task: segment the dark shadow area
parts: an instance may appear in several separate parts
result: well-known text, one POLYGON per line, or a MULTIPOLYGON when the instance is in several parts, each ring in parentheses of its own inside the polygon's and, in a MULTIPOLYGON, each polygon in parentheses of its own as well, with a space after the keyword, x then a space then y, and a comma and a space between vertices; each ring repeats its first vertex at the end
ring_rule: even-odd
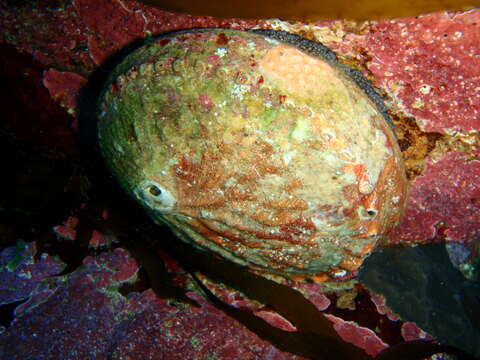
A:
POLYGON ((20 305, 26 302, 29 299, 24 299, 14 302, 8 304, 0 305, 0 326, 2 326, 6 328, 8 328, 15 317, 14 313, 16 308, 20 305))
POLYGON ((378 334, 386 344, 393 345, 402 342, 403 338, 401 334, 401 329, 402 323, 398 321, 390 321, 387 316, 379 313, 368 292, 365 288, 361 287, 355 296, 354 302, 355 304, 355 309, 338 308, 337 302, 339 295, 333 294, 328 294, 331 304, 325 312, 341 318, 346 321, 354 321, 360 326, 372 329, 376 329, 378 334))
MULTIPOLYGON (((51 249, 54 244, 71 248, 72 244, 60 243, 52 231, 52 227, 61 223, 85 201, 89 186, 89 182, 82 172, 75 149, 75 140, 69 127, 72 119, 61 107, 52 100, 47 89, 42 85, 43 67, 28 54, 21 53, 11 45, 0 44, 0 83, 0 100, 3 114, 0 118, 0 150, 2 165, 2 171, 0 191, 0 248, 11 246, 21 239, 27 242, 36 241, 40 249, 37 253, 51 249)), ((68 263, 73 260, 75 251, 59 251, 62 260, 68 263)))
MULTIPOLYGON (((162 244, 176 257, 183 266, 191 271, 199 271, 214 280, 225 284, 241 291, 251 298, 257 300, 270 306, 295 325, 299 331, 294 333, 285 332, 264 323, 252 314, 232 307, 224 303, 217 298, 203 286, 201 286, 211 302, 261 337, 270 342, 280 349, 286 351, 313 359, 366 359, 371 358, 354 346, 341 340, 333 329, 332 324, 299 292, 289 287, 281 285, 249 272, 243 267, 197 250, 182 242, 170 234, 161 240, 162 244)), ((402 342, 395 345, 378 355, 378 359, 386 360, 409 359, 423 359, 431 355, 442 352, 454 355, 459 359, 474 359, 466 353, 453 347, 436 344, 426 341, 414 341, 412 342, 402 342)))
POLYGON ((459 348, 476 356, 480 357, 480 300, 480 289, 478 281, 472 281, 465 279, 461 273, 452 265, 443 243, 439 243, 407 248, 384 248, 372 254, 365 262, 360 273, 360 281, 374 292, 384 296, 388 306, 405 321, 410 321, 414 322, 441 342, 459 348))

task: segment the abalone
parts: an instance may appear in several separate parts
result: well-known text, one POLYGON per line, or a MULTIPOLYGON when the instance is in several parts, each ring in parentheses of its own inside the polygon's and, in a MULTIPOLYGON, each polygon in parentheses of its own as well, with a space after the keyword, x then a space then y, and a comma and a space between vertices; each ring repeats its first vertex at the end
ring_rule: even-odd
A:
POLYGON ((320 281, 330 278, 342 278, 353 274, 379 241, 398 221, 405 204, 407 185, 401 154, 381 99, 362 75, 337 61, 335 55, 322 45, 284 32, 253 32, 223 29, 193 29, 163 35, 148 42, 125 58, 114 70, 99 100, 99 141, 106 163, 126 192, 140 204, 154 221, 168 225, 179 238, 203 250, 214 253, 263 275, 275 274, 292 279, 309 278, 320 281))

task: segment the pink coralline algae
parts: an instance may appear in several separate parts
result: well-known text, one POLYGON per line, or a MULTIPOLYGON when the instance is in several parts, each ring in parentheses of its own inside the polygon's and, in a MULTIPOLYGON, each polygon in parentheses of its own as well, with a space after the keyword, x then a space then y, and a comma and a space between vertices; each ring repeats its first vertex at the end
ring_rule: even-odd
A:
POLYGON ((402 222, 392 233, 390 237, 390 243, 424 243, 433 238, 437 233, 436 225, 443 224, 446 228, 444 233, 449 241, 461 241, 467 243, 471 243, 476 239, 476 235, 480 226, 480 189, 478 183, 474 180, 480 178, 480 160, 469 160, 463 152, 449 152, 438 160, 428 159, 423 174, 415 179, 411 185, 410 196, 402 222))
POLYGON ((389 320, 394 321, 395 321, 399 320, 398 316, 392 313, 390 309, 386 306, 385 299, 380 295, 372 295, 370 298, 375 305, 377 310, 379 314, 387 316, 389 320))
POLYGON ((0 4, 1 15, 0 20, 3 31, 0 37, 19 48, 32 54, 45 66, 54 66, 58 69, 72 71, 84 75, 88 74, 109 56, 131 42, 151 35, 183 28, 208 27, 219 27, 226 26, 239 29, 250 28, 261 22, 236 19, 221 20, 206 16, 193 16, 170 13, 146 6, 138 2, 129 0, 73 0, 59 8, 51 7, 39 7, 33 11, 30 6, 9 7, 6 3, 0 4))
POLYGON ((429 340, 433 340, 432 336, 431 336, 427 333, 418 327, 415 323, 409 322, 405 322, 402 326, 401 332, 403 337, 406 341, 418 340, 420 339, 429 340))
POLYGON ((129 280, 136 274, 137 268, 135 263, 124 250, 118 249, 109 254, 105 254, 95 259, 85 258, 84 266, 68 276, 44 280, 45 287, 31 291, 28 301, 16 309, 16 318, 0 336, 0 352, 3 358, 14 359, 50 359, 55 358, 70 359, 103 358, 102 353, 110 348, 111 341, 110 337, 115 325, 115 315, 124 305, 123 298, 115 291, 121 283, 129 280), (20 337, 22 341, 14 341, 20 337))
POLYGON ((388 347, 388 345, 381 340, 371 329, 360 327, 355 322, 347 321, 332 315, 326 315, 329 320, 333 322, 335 329, 344 340, 366 350, 369 355, 375 356, 388 347))
MULTIPOLYGON (((61 239, 72 241, 78 240, 77 237, 78 233, 77 228, 79 224, 79 220, 78 216, 70 216, 63 224, 59 225, 53 227, 53 230, 57 236, 61 239)), ((88 246, 92 248, 109 247, 113 243, 118 242, 118 239, 114 236, 110 234, 106 234, 96 229, 93 229, 89 239, 88 246)), ((101 215, 104 220, 108 218, 108 212, 106 208, 101 215)))
POLYGON ((114 359, 127 358, 158 358, 159 349, 161 349, 161 358, 168 359, 186 359, 207 358, 211 357, 221 359, 261 359, 265 358, 284 359, 303 359, 300 357, 280 352, 266 342, 258 338, 245 328, 208 303, 196 293, 188 294, 200 304, 202 308, 190 308, 180 309, 155 296, 153 291, 149 290, 141 295, 133 295, 130 300, 131 306, 126 310, 138 313, 129 321, 129 326, 124 328, 125 336, 119 344, 114 353, 114 359))
POLYGON ((63 239, 71 240, 75 240, 76 236, 77 236, 77 232, 76 228, 77 228, 79 221, 78 217, 72 216, 70 216, 62 225, 58 225, 53 228, 54 232, 60 237, 63 239))
POLYGON ((38 255, 35 244, 19 241, 16 246, 4 249, 0 255, 0 305, 6 304, 22 300, 28 298, 32 292, 37 290, 41 285, 41 281, 51 276, 59 273, 63 270, 64 266, 59 260, 47 254, 40 254, 38 259, 34 261, 34 257, 38 255))
POLYGON ((373 57, 367 65, 375 79, 375 83, 379 86, 385 87, 407 113, 413 115, 423 131, 445 133, 478 131, 480 127, 480 61, 478 44, 479 40, 480 26, 478 11, 474 10, 457 14, 442 13, 389 21, 383 21, 373 26, 369 34, 362 39, 358 45, 364 47, 373 57))
POLYGON ((85 78, 77 74, 69 72, 60 72, 54 69, 50 69, 45 72, 43 78, 43 85, 49 90, 50 96, 70 113, 74 115, 76 107, 76 96, 79 92, 86 82, 85 78))
POLYGON ((302 293, 304 297, 310 301, 319 311, 323 311, 327 309, 331 305, 331 301, 329 299, 325 294, 325 289, 319 284, 311 284, 302 282, 298 283, 288 284, 292 287, 302 293))
MULTIPOLYGON (((29 279, 28 290, 24 287, 22 294, 12 298, 9 294, 1 293, 3 303, 14 301, 18 298, 30 298, 16 310, 16 318, 0 335, 0 354, 6 359, 85 359, 194 359, 200 354, 221 359, 302 359, 296 356, 281 352, 208 303, 198 293, 188 293, 201 307, 176 306, 156 296, 151 289, 141 292, 134 292, 124 296, 120 294, 118 287, 135 279, 138 269, 135 260, 122 248, 94 257, 87 257, 81 267, 67 276, 56 278, 44 279, 45 287, 37 287, 38 278, 29 279)), ((58 272, 58 264, 50 258, 33 264, 29 271, 37 267, 39 277, 58 272), (42 273, 41 268, 47 263, 52 267, 52 271, 42 273)), ((12 255, 19 249, 7 248, 2 255, 2 260, 10 263, 15 260, 12 255)), ((27 244, 26 250, 34 248, 34 244, 27 244)))
POLYGON ((285 331, 295 331, 297 330, 295 326, 290 322, 286 319, 274 311, 261 310, 254 313, 257 316, 263 319, 270 324, 275 327, 281 329, 285 331))
MULTIPOLYGON (((162 32, 185 28, 206 27, 221 27, 223 22, 209 17, 198 17, 170 13, 146 6, 134 1, 88 0, 74 0, 72 11, 79 15, 88 30, 88 44, 91 56, 97 65, 102 63, 112 52, 119 49, 134 40, 162 32), (105 14, 109 14, 110 20, 105 22, 105 14)), ((228 24, 238 28, 252 27, 257 21, 247 21, 238 19, 237 21, 229 21, 228 24)))

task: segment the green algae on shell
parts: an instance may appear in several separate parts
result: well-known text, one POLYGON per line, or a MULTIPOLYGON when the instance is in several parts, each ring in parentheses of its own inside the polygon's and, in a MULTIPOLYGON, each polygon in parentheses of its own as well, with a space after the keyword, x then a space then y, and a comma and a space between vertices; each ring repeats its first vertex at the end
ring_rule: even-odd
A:
POLYGON ((204 250, 213 252, 262 274, 277 274, 294 279, 309 277, 318 281, 333 277, 344 277, 354 272, 378 242, 398 221, 405 204, 407 183, 400 152, 380 98, 361 74, 337 62, 334 54, 320 44, 283 32, 251 32, 222 29, 194 29, 167 34, 146 44, 125 58, 114 71, 99 101, 99 141, 107 164, 125 190, 144 207, 154 221, 168 225, 179 238, 204 250))

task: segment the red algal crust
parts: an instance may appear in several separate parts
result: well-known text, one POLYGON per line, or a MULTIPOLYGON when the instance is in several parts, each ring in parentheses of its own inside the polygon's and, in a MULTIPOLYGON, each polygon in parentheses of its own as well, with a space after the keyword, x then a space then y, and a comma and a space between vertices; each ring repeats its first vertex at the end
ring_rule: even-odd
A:
POLYGON ((364 37, 357 39, 361 47, 373 57, 367 65, 373 76, 377 85, 387 90, 407 113, 414 116, 423 131, 445 133, 478 131, 480 127, 480 94, 477 90, 480 86, 480 60, 478 56, 478 36, 480 25, 478 11, 474 10, 462 13, 439 13, 410 18, 382 21, 372 27, 369 33, 364 37))
POLYGON ((446 227, 444 234, 448 240, 462 242, 470 246, 475 240, 475 235, 480 227, 480 189, 476 181, 480 176, 480 160, 470 160, 465 153, 453 151, 436 160, 429 158, 426 163, 424 173, 413 181, 410 190, 410 196, 404 216, 400 225, 390 234, 388 244, 418 244, 430 242, 438 235, 436 225, 442 224, 446 227))

